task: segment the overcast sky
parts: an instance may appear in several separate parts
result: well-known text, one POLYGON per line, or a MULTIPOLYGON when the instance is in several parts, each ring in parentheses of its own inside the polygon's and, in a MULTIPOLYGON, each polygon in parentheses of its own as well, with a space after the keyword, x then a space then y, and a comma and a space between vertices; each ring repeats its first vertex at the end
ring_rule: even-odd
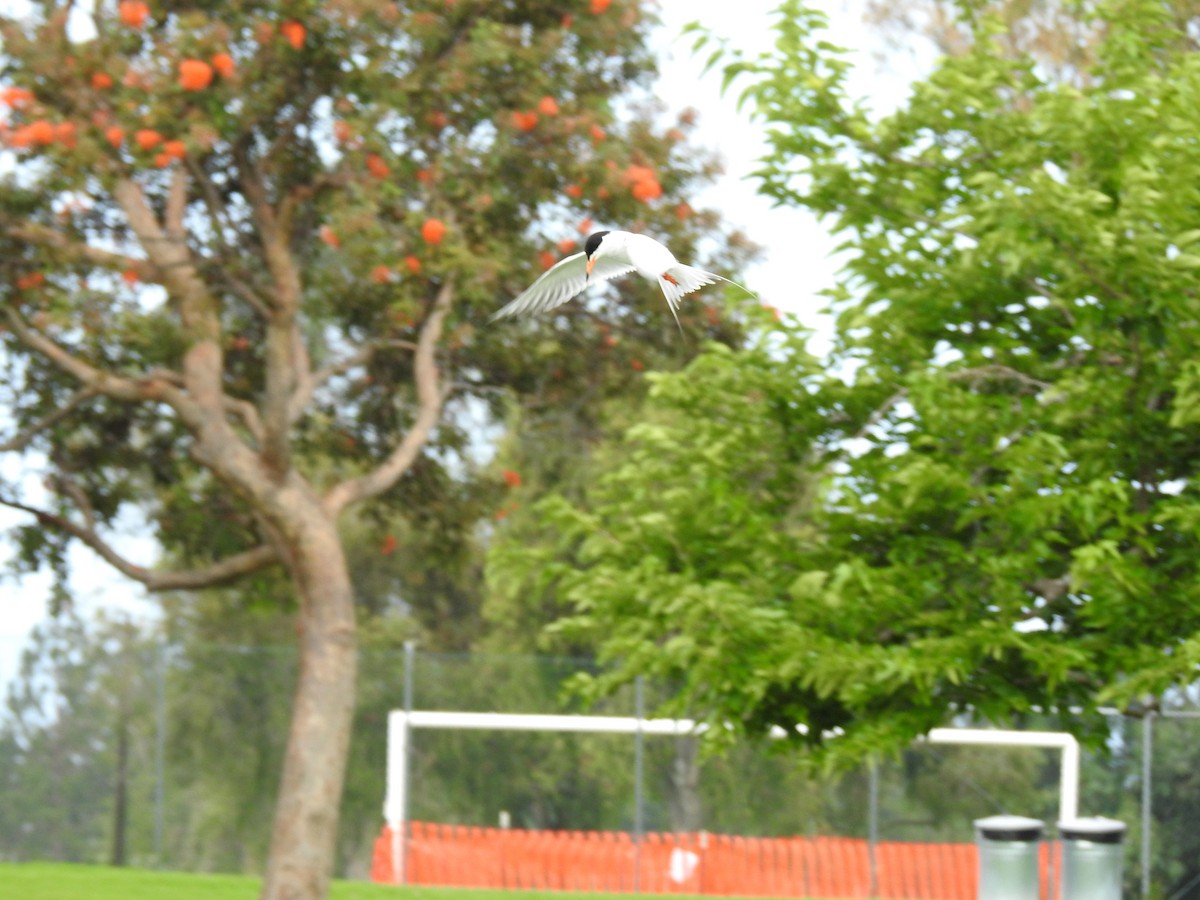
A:
MULTIPOLYGON (((823 301, 816 292, 832 283, 837 264, 830 257, 834 242, 811 216, 796 210, 772 208, 746 177, 766 150, 756 127, 735 109, 734 96, 721 97, 719 73, 701 74, 703 58, 691 56, 692 38, 679 36, 684 25, 695 19, 749 53, 768 49, 773 36, 770 27, 776 0, 661 0, 663 25, 658 42, 662 74, 658 94, 675 112, 693 106, 700 114, 694 137, 696 144, 717 150, 725 163, 725 175, 697 199, 697 204, 712 207, 764 248, 763 258, 745 273, 744 281, 763 302, 794 313, 818 332, 816 351, 830 330, 818 313, 823 301)), ((902 100, 908 83, 919 73, 914 58, 890 56, 885 70, 877 59, 880 44, 861 23, 861 3, 834 0, 821 4, 831 18, 833 41, 856 50, 859 69, 854 82, 875 109, 890 109, 902 100)), ((38 575, 18 583, 5 579, 0 586, 0 690, 12 678, 30 630, 45 616, 49 580, 38 575)), ((77 547, 71 552, 72 588, 81 613, 88 615, 100 607, 119 607, 142 617, 153 617, 157 607, 136 584, 117 575, 88 550, 77 547)), ((139 564, 153 564, 153 543, 130 533, 122 544, 139 564)), ((0 509, 0 532, 19 521, 0 509)), ((3 460, 1 471, 11 476, 13 460, 3 460)), ((0 566, 9 550, 0 544, 0 566)), ((13 3, 0 0, 0 8, 12 8, 13 3)))

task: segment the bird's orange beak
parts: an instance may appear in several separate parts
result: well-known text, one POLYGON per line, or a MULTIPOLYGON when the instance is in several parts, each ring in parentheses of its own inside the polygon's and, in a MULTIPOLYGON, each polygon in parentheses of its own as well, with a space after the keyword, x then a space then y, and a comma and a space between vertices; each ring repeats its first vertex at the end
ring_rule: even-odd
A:
POLYGON ((586 273, 589 278, 592 273, 595 263, 595 259, 596 258, 592 257, 587 260, 586 267, 586 273))

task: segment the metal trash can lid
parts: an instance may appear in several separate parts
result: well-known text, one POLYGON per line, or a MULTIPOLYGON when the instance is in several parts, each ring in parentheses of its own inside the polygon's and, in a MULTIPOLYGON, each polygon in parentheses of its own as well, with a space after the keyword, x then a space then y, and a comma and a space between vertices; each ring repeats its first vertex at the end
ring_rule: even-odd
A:
POLYGON ((1082 840, 1097 843, 1108 843, 1115 844, 1123 841, 1127 826, 1124 822, 1104 817, 1084 817, 1057 822, 1057 827, 1061 838, 1067 840, 1082 840))
POLYGON ((990 840, 1003 841, 1019 841, 1030 842, 1039 840, 1045 825, 1041 820, 1016 815, 997 815, 975 820, 974 825, 980 836, 990 840))

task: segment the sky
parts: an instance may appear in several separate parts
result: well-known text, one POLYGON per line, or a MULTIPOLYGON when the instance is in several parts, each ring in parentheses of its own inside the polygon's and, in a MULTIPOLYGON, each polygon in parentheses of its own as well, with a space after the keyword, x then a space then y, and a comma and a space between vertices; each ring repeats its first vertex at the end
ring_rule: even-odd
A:
MULTIPOLYGON (((795 314, 816 332, 813 348, 819 354, 827 344, 831 324, 819 313, 824 301, 817 292, 833 283, 838 266, 833 254, 835 241, 812 215, 795 209, 773 208, 746 176, 767 149, 758 128, 736 109, 735 92, 721 96, 719 72, 702 73, 704 57, 691 54, 693 38, 680 34, 687 23, 697 20, 736 47, 752 53, 768 49, 773 35, 770 27, 778 0, 660 0, 662 26, 656 37, 661 73, 657 95, 668 105, 670 121, 683 109, 693 107, 700 113, 693 138, 696 144, 716 151, 724 162, 724 174, 692 204, 711 207, 763 248, 762 256, 740 279, 765 303, 795 314)), ((831 19, 830 39, 855 51, 857 70, 852 85, 877 110, 893 109, 905 96, 908 84, 921 73, 918 58, 893 54, 882 64, 882 44, 861 22, 862 4, 856 0, 828 0, 819 4, 831 19)), ((86 548, 76 546, 69 557, 72 590, 79 612, 87 618, 101 608, 120 610, 142 619, 153 619, 158 607, 137 584, 118 575, 86 548)), ((40 575, 0 580, 0 691, 17 672, 20 654, 33 627, 46 617, 49 579, 40 575)), ((138 533, 136 523, 132 523, 114 542, 135 561, 148 566, 154 561, 154 543, 138 533)), ((0 533, 22 520, 0 508, 0 533)), ((0 477, 13 477, 15 460, 0 457, 0 477)), ((10 551, 0 543, 0 568, 10 551)), ((0 8, 11 9, 14 3, 0 0, 0 8)))

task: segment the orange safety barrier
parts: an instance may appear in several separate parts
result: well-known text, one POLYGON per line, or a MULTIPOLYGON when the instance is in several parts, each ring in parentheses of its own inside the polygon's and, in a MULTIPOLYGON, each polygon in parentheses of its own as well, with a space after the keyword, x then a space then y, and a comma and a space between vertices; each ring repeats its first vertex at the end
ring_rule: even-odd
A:
MULTIPOLYGON (((637 843, 625 832, 534 831, 412 822, 404 858, 409 884, 469 887, 590 891, 821 898, 825 900, 881 898, 885 900, 976 900, 978 856, 973 843, 880 842, 875 845, 875 883, 872 887, 868 844, 866 840, 836 837, 753 838, 710 834, 647 834, 637 843)), ((385 825, 373 849, 372 880, 383 883, 398 882, 391 829, 385 825)), ((1044 843, 1041 850, 1043 896, 1050 896, 1051 877, 1057 888, 1057 858, 1044 843)))

